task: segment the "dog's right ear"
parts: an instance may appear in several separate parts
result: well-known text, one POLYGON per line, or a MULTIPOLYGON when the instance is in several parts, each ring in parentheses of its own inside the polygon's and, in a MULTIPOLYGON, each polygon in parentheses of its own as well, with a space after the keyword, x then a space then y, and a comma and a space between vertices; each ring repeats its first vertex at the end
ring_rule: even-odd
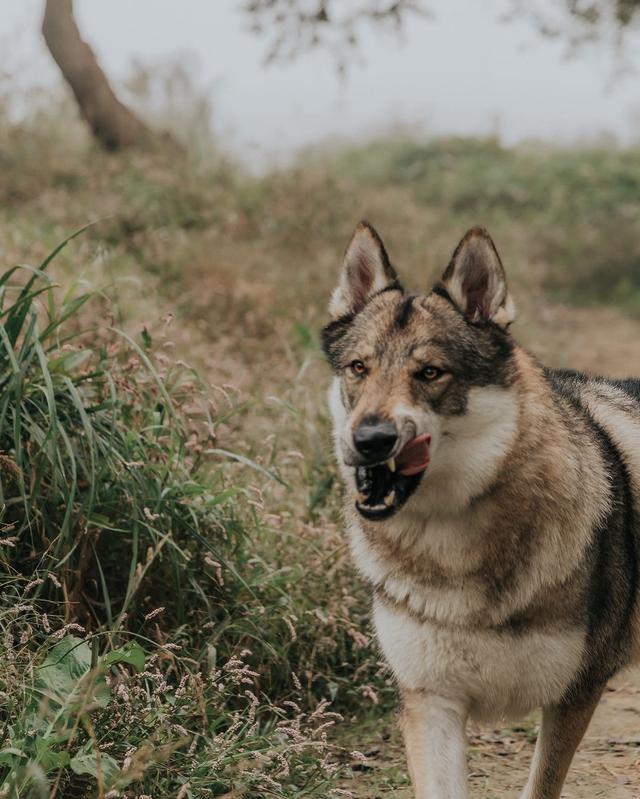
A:
POLYGON ((359 312, 374 294, 398 282, 397 278, 381 239, 373 227, 363 220, 358 225, 346 250, 339 285, 333 292, 329 306, 329 314, 334 319, 359 312))
POLYGON ((504 269, 494 243, 485 229, 478 227, 469 230, 457 247, 441 280, 440 285, 466 318, 473 322, 490 321, 506 330, 515 317, 515 307, 507 288, 504 269))

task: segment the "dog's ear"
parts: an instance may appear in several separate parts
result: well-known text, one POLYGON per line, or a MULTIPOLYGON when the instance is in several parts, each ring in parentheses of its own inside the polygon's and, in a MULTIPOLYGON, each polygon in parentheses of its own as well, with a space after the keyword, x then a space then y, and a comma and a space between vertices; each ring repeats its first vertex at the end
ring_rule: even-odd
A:
POLYGON ((346 250, 339 284, 333 292, 329 306, 329 312, 332 318, 336 319, 346 315, 358 313, 373 295, 389 286, 397 283, 397 276, 389 260, 387 253, 380 237, 372 226, 363 221, 359 223, 346 250))
POLYGON ((507 288, 504 270, 496 248, 491 238, 483 228, 476 227, 468 231, 457 247, 447 268, 442 276, 440 287, 445 289, 451 299, 470 321, 491 321, 505 329, 515 319, 515 307, 507 288))

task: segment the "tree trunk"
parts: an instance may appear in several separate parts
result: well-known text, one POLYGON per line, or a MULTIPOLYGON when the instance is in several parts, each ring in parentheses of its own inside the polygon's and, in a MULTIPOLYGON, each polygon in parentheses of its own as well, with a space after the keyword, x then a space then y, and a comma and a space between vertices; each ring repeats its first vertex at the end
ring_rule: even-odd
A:
POLYGON ((105 148, 113 150, 133 145, 147 143, 150 138, 150 131, 115 95, 91 48, 82 39, 74 18, 72 0, 46 0, 42 29, 47 46, 74 94, 81 113, 89 125, 94 135, 105 148))

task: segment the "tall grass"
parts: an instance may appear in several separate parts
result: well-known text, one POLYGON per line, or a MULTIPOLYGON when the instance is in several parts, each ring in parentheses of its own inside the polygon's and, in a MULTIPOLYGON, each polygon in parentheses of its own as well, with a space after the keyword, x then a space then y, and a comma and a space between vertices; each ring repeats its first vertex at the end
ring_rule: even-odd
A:
MULTIPOLYGON (((200 422, 199 434, 205 438, 213 423, 202 402, 202 419, 179 413, 195 385, 187 383, 182 369, 159 371, 144 345, 117 331, 93 327, 82 331, 66 323, 89 319, 80 315, 90 295, 64 296, 60 299, 45 271, 49 258, 14 292, 8 284, 18 270, 8 270, 1 279, 2 315, 0 369, 0 442, 4 468, 2 525, 13 534, 10 554, 4 551, 7 572, 57 574, 60 588, 50 581, 42 582, 34 594, 48 598, 61 592, 66 616, 103 623, 117 631, 126 615, 144 613, 153 597, 139 598, 150 571, 163 570, 165 586, 177 596, 176 620, 185 621, 185 595, 202 590, 185 566, 190 553, 175 542, 179 535, 187 542, 198 539, 200 528, 220 523, 219 506, 228 496, 220 486, 198 481, 199 460, 190 454, 195 449, 186 424, 200 422)), ((223 528, 228 535, 239 535, 239 527, 231 521, 223 528)), ((207 540, 207 548, 216 552, 213 543, 207 540)))
POLYGON ((227 450, 218 439, 235 407, 216 412, 196 372, 158 352, 146 328, 138 340, 96 320, 104 313, 99 296, 61 291, 47 275, 49 264, 68 242, 64 242, 36 268, 10 268, 0 278, 0 491, 1 631, 0 796, 220 796, 328 796, 339 765, 326 733, 338 718, 323 696, 347 708, 360 689, 350 685, 354 668, 386 689, 374 649, 360 631, 366 607, 348 588, 339 548, 327 554, 314 540, 315 532, 299 536, 295 560, 283 531, 269 526, 255 481, 285 485, 273 468, 227 450))

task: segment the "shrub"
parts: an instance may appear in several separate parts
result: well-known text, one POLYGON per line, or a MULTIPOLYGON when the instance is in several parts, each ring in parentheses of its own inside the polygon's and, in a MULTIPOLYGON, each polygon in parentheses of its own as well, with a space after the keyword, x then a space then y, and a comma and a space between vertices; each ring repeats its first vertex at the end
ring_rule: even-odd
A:
POLYGON ((94 320, 103 311, 98 296, 61 294, 45 271, 59 248, 36 269, 12 268, 0 276, 0 451, 2 595, 0 609, 3 709, 1 713, 0 788, 4 796, 134 795, 218 796, 233 790, 268 796, 328 795, 336 767, 326 735, 336 718, 321 696, 331 694, 348 707, 351 694, 344 690, 356 668, 365 679, 378 679, 379 665, 367 638, 357 631, 367 608, 349 589, 340 547, 320 551, 309 535, 298 538, 310 555, 285 566, 290 550, 282 530, 270 529, 246 477, 248 471, 268 481, 283 481, 275 472, 218 446, 219 425, 234 409, 215 415, 195 372, 155 352, 151 335, 144 329, 140 341, 94 320))

